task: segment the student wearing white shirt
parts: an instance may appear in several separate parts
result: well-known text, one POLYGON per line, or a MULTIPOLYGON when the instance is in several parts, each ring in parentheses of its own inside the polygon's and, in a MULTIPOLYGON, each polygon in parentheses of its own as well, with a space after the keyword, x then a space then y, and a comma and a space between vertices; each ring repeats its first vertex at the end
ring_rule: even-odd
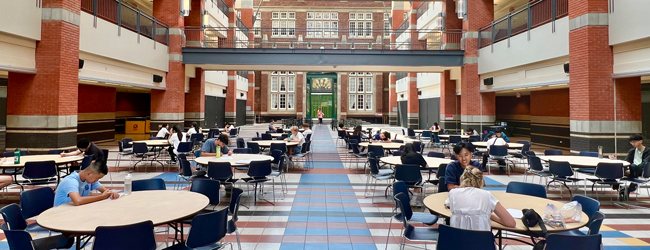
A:
POLYGON ((198 124, 196 122, 192 122, 190 126, 190 129, 188 129, 187 134, 188 137, 191 137, 192 133, 193 134, 199 133, 197 131, 198 124))
POLYGON ((449 191, 449 197, 446 203, 452 213, 450 220, 450 226, 467 230, 486 231, 491 231, 491 221, 497 222, 507 227, 516 227, 516 221, 509 213, 490 192, 482 189, 484 185, 484 180, 481 170, 471 166, 467 166, 460 178, 461 184, 459 188, 455 188, 449 191))
POLYGON ((229 123, 226 123, 225 130, 224 132, 228 134, 229 135, 230 135, 230 131, 236 128, 233 125, 229 123))
MULTIPOLYGON (((494 145, 499 146, 505 145, 507 147, 508 145, 506 141, 502 138, 501 137, 497 137, 495 133, 489 133, 488 136, 487 147, 487 151, 484 153, 482 166, 483 170, 486 170, 486 167, 489 155, 489 150, 490 146, 494 145)), ((499 170, 499 172, 503 173, 505 171, 504 167, 506 164, 505 160, 498 160, 499 170)))
POLYGON ((185 142, 187 141, 181 130, 176 126, 174 126, 171 131, 171 133, 168 140, 171 146, 168 149, 168 150, 171 160, 172 163, 176 162, 176 156, 178 153, 177 149, 180 143, 181 142, 185 142))
POLYGON ((169 124, 165 124, 165 126, 159 125, 159 131, 156 136, 158 138, 167 138, 167 135, 170 134, 168 130, 169 128, 169 124))
POLYGON ((300 134, 298 127, 296 126, 292 126, 290 130, 291 131, 291 135, 290 137, 285 139, 285 141, 296 142, 299 144, 294 148, 293 153, 296 154, 300 153, 304 142, 304 138, 305 138, 301 132, 300 134))
POLYGON ((303 123, 302 126, 304 130, 302 133, 305 138, 307 138, 308 135, 313 134, 313 131, 310 129, 308 124, 307 123, 303 123))

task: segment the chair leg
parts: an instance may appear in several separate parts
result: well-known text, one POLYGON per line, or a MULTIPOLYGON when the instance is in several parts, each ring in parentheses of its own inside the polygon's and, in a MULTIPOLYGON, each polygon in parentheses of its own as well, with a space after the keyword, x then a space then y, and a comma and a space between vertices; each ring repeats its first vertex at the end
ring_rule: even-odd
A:
POLYGON ((387 250, 387 245, 388 245, 391 233, 392 221, 393 217, 392 215, 389 223, 389 227, 387 235, 385 250, 387 250))
POLYGON ((237 228, 235 231, 235 233, 236 237, 238 246, 238 249, 241 250, 242 248, 241 249, 240 236, 237 228))

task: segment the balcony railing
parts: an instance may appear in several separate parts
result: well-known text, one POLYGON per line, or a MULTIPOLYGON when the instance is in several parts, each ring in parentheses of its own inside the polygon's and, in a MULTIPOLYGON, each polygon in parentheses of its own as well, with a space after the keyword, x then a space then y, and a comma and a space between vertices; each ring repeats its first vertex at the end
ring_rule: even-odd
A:
POLYGON ((115 24, 119 27, 125 28, 163 44, 167 45, 168 43, 169 29, 167 25, 144 13, 137 9, 117 0, 82 0, 81 10, 88 13, 115 24))
POLYGON ((400 37, 407 29, 408 31, 410 27, 409 22, 409 18, 406 18, 402 23, 397 29, 395 32, 396 33, 396 37, 400 37))
POLYGON ((423 1, 418 7, 416 11, 418 20, 422 15, 424 15, 428 9, 429 5, 429 2, 427 1, 423 1))
POLYGON ((512 12, 506 16, 493 22, 488 26, 479 29, 479 48, 485 47, 519 34, 530 30, 568 15, 568 0, 540 0, 528 4, 517 10, 512 12))
POLYGON ((248 71, 237 71, 237 75, 243 78, 248 79, 248 71))
POLYGON ((249 29, 243 22, 239 17, 237 17, 236 22, 237 27, 239 30, 240 31, 247 35, 249 34, 249 29))
POLYGON ((217 2, 216 3, 218 8, 227 18, 229 15, 229 7, 225 2, 224 0, 212 0, 213 3, 217 2))
POLYGON ((396 80, 398 81, 407 77, 408 73, 402 72, 397 72, 396 75, 396 80))
MULTIPOLYGON (((188 47, 231 48, 260 48, 283 49, 361 49, 384 50, 398 49, 419 50, 439 50, 452 48, 453 46, 443 46, 447 44, 455 45, 458 50, 462 35, 462 30, 421 30, 417 31, 426 33, 427 40, 408 39, 404 42, 392 43, 385 30, 333 29, 310 29, 298 28, 284 29, 263 27, 255 30, 255 38, 250 40, 241 40, 230 36, 224 39, 222 34, 227 34, 230 28, 200 27, 183 27, 186 40, 184 44, 188 47)), ((417 34, 408 29, 407 35, 417 34)))

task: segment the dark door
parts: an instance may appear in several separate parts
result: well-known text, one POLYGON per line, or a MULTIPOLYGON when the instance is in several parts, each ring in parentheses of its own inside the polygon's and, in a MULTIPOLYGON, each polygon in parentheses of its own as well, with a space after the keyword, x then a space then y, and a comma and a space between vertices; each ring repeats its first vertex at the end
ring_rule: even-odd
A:
POLYGON ((216 125, 220 127, 225 127, 225 97, 216 97, 216 125))
POLYGON ((236 126, 241 126, 246 125, 246 100, 236 100, 236 116, 235 123, 236 121, 236 126))
POLYGON ((407 115, 408 111, 408 102, 406 101, 399 101, 398 104, 398 125, 402 127, 408 127, 408 119, 407 115))
POLYGON ((205 118, 203 126, 205 128, 212 128, 216 127, 217 107, 217 98, 213 96, 205 96, 205 118))
POLYGON ((434 122, 439 122, 440 116, 440 98, 431 98, 427 99, 419 99, 419 127, 422 129, 430 128, 434 122))

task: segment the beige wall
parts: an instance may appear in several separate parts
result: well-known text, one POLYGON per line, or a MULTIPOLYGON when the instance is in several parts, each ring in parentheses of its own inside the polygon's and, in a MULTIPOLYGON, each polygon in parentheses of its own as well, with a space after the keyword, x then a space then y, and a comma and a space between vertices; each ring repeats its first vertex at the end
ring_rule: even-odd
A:
POLYGON ((631 76, 646 75, 650 75, 650 38, 643 39, 614 46, 613 50, 614 54, 614 75, 624 76, 626 75, 631 76))
POLYGON ((37 1, 35 0, 2 0, 0 3, 0 33, 6 33, 33 40, 40 40, 41 36, 41 21, 42 9, 36 5, 37 1))
POLYGON ((223 90, 226 89, 228 82, 228 76, 227 71, 206 71, 205 74, 206 85, 205 90, 205 94, 211 96, 225 97, 225 94, 223 94, 223 90))
POLYGON ((613 2, 613 11, 609 13, 609 41, 610 45, 614 45, 637 40, 646 38, 650 38, 650 29, 647 27, 650 22, 650 15, 648 15, 648 10, 650 10, 650 1, 646 0, 624 0, 626 1, 610 1, 610 5, 613 2))
POLYGON ((80 58, 84 60, 84 65, 83 69, 79 70, 79 76, 80 80, 89 80, 93 81, 114 83, 147 88, 164 89, 165 87, 165 78, 166 72, 137 65, 130 64, 125 62, 92 54, 85 52, 80 52, 80 58), (152 78, 154 74, 163 76, 163 81, 160 83, 154 83, 152 78))
POLYGON ((565 84, 569 82, 569 75, 564 72, 563 64, 568 61, 568 57, 563 57, 552 60, 536 63, 520 67, 511 68, 509 69, 480 75, 481 82, 488 77, 493 77, 493 86, 488 86, 481 84, 481 91, 496 91, 516 89, 521 88, 543 86, 561 84, 565 84))
POLYGON ((35 72, 35 54, 36 42, 33 40, 10 35, 4 33, 0 33, 0 70, 13 71, 28 71, 35 72))

